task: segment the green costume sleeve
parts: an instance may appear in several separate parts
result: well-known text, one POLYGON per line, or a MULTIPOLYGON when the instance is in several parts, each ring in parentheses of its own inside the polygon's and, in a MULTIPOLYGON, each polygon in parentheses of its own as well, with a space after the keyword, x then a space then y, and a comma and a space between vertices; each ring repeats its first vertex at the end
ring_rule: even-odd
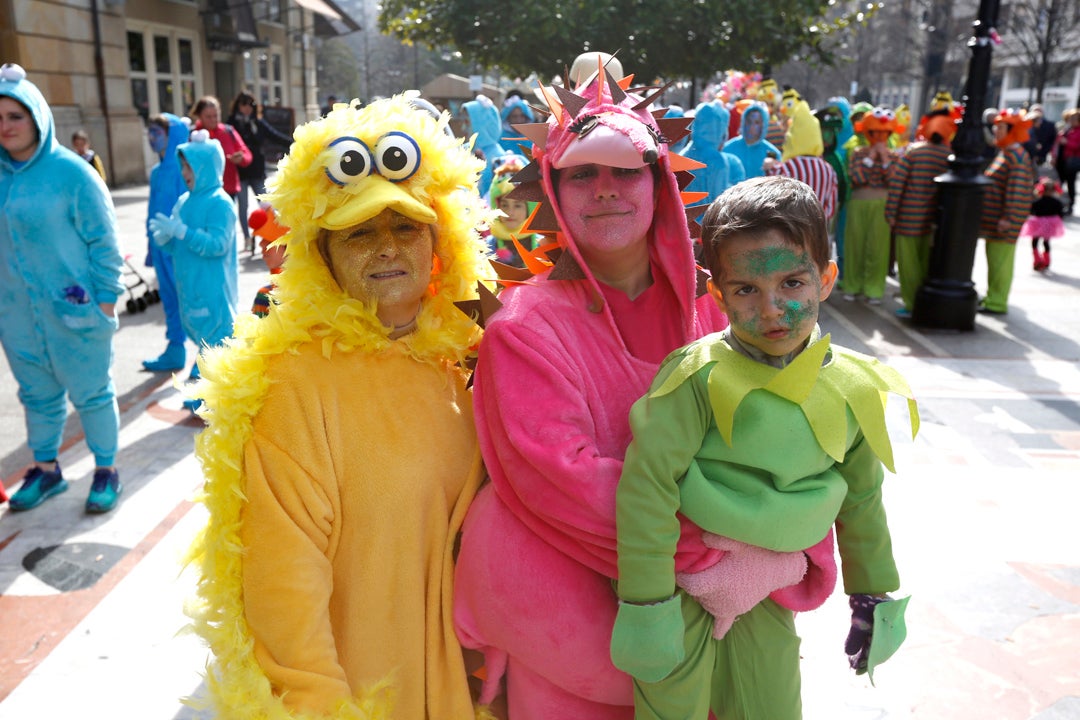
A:
POLYGON ((836 521, 836 535, 841 561, 845 592, 849 594, 874 594, 895 591, 899 586, 899 578, 892 551, 891 540, 882 495, 883 471, 881 463, 871 449, 865 438, 860 438, 847 454, 844 462, 838 465, 839 472, 847 481, 849 490, 836 521))
MULTIPOLYGON (((678 483, 693 459, 709 423, 709 402, 703 382, 683 382, 672 392, 661 397, 645 396, 635 403, 630 412, 630 423, 634 437, 627 451, 621 477, 616 492, 616 517, 619 573, 618 594, 624 600, 635 603, 650 603, 671 597, 675 588, 674 554, 681 530, 676 514, 680 504, 678 483)), ((661 383, 672 369, 678 369, 679 356, 674 356, 662 367, 654 385, 661 383)))

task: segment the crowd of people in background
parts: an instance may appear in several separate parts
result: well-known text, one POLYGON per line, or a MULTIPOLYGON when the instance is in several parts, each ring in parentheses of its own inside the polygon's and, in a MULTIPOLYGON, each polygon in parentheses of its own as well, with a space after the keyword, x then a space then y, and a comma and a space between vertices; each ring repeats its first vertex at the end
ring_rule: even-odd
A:
MULTIPOLYGON (((501 103, 481 94, 449 114, 411 91, 365 104, 328 98, 321 116, 286 136, 261 117, 254 95, 238 93, 225 119, 218 98, 202 96, 184 119, 167 113, 148 119, 147 141, 158 162, 151 174, 146 236, 165 311, 166 349, 142 365, 152 373, 184 370, 188 340, 199 347, 184 405, 208 422, 196 445, 208 483, 209 524, 193 550, 202 576, 192 618, 216 657, 208 669, 208 691, 223 714, 349 717, 394 706, 394 717, 613 718, 694 716, 795 718, 801 716, 798 639, 792 613, 818 607, 837 585, 836 548, 852 613, 845 650, 854 671, 866 672, 879 611, 903 614, 880 487, 892 457, 881 404, 886 390, 907 397, 914 431, 918 412, 901 376, 831 344, 817 326, 819 307, 836 287, 844 300, 880 306, 895 262, 904 317, 910 317, 930 263, 936 191, 963 109, 943 92, 915 123, 908 109, 833 97, 815 108, 795 89, 756 75, 731 72, 694 109, 662 112, 662 89, 639 97, 617 58, 586 52, 569 71, 566 88, 537 90, 551 117, 516 93, 501 103), (766 417, 810 422, 797 436, 798 460, 768 452, 776 426, 734 417, 743 396, 766 417), (239 243, 272 273, 248 313, 237 314, 239 243), (820 432, 811 415, 824 406, 859 420, 820 432), (290 152, 268 180, 267 142, 290 145, 290 152), (648 475, 666 466, 665 486, 648 475)), ((96 466, 85 509, 96 514, 114 509, 123 490, 115 464, 119 419, 111 371, 121 264, 104 166, 81 131, 69 151, 56 140, 48 104, 20 67, 4 65, 0 78, 0 188, 3 200, 0 337, 20 387, 34 462, 9 507, 27 511, 68 488, 56 457, 69 397, 79 413, 96 466)), ((1030 238, 1036 272, 1050 268, 1050 247, 1074 209, 1080 161, 1080 108, 1067 111, 1059 129, 1035 106, 988 111, 985 199, 979 225, 988 273, 980 313, 1007 314, 1018 240, 1030 238)))

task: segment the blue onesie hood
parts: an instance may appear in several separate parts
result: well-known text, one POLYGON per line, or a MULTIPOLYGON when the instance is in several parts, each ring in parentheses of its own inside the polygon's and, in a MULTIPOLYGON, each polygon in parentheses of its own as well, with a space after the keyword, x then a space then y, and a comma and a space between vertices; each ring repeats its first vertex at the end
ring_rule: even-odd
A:
POLYGON ((693 170, 694 179, 685 189, 690 192, 706 192, 707 196, 702 202, 711 202, 729 187, 745 179, 746 173, 740 159, 721 150, 726 141, 730 118, 730 113, 719 100, 698 105, 691 127, 691 140, 683 152, 684 156, 703 163, 706 167, 693 170))
POLYGON ((147 233, 150 237, 149 220, 159 213, 166 215, 171 214, 178 199, 187 189, 182 176, 177 150, 179 146, 188 140, 189 129, 180 117, 170 113, 160 114, 168 123, 167 146, 158 165, 152 169, 149 181, 150 191, 148 204, 147 233))
POLYGON ((193 139, 178 146, 176 155, 185 159, 194 171, 195 179, 194 187, 190 190, 193 196, 211 193, 223 186, 223 174, 225 166, 225 159, 221 144, 215 139, 196 140, 202 135, 193 134, 193 139))
POLYGON ((730 118, 730 112, 718 101, 712 101, 698 106, 691 126, 692 136, 689 147, 705 145, 711 148, 720 148, 726 141, 730 118))
POLYGON ((478 190, 482 198, 487 197, 493 177, 494 163, 498 158, 507 152, 499 142, 502 126, 500 115, 490 100, 486 98, 463 103, 462 107, 468 115, 472 133, 476 135, 474 146, 482 152, 486 160, 486 164, 478 182, 478 190))
POLYGON ((765 140, 770 120, 770 113, 766 104, 761 102, 755 102, 745 108, 740 117, 740 121, 739 136, 743 136, 744 132, 747 115, 752 112, 757 112, 761 114, 763 122, 760 140, 765 140))
POLYGON ((502 136, 499 140, 519 140, 524 141, 526 145, 531 144, 531 141, 527 141, 519 131, 512 127, 509 121, 509 115, 515 108, 521 110, 525 116, 526 122, 531 123, 536 122, 535 115, 533 111, 526 102, 519 98, 516 97, 509 99, 500 112, 501 128, 502 136))
MULTIPOLYGON (((25 106, 30 113, 39 132, 38 146, 32 157, 24 164, 18 170, 24 170, 35 162, 43 155, 51 153, 56 145, 53 115, 44 97, 34 84, 24 79, 0 79, 0 96, 10 97, 25 106)), ((5 171, 16 172, 14 162, 6 149, 0 148, 0 162, 5 163, 5 171)), ((7 78, 8 74, 1 76, 7 78)))
POLYGON ((778 160, 781 156, 781 151, 766 139, 770 117, 770 113, 766 104, 762 102, 754 102, 745 108, 740 117, 740 132, 738 136, 731 139, 724 145, 724 152, 735 156, 741 161, 747 178, 763 176, 763 164, 766 158, 770 155, 778 160), (745 140, 743 134, 748 115, 757 112, 762 116, 762 129, 758 142, 749 145, 745 140))

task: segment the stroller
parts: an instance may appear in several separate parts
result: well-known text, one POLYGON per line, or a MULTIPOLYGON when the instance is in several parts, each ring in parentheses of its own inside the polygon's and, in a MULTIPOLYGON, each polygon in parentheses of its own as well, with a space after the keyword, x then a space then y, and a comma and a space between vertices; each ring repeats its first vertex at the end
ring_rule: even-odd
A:
POLYGON ((126 301, 126 308, 129 314, 134 314, 144 311, 148 306, 161 301, 158 289, 151 286, 133 264, 130 255, 124 255, 123 281, 129 297, 126 301), (137 294, 141 287, 141 293, 137 294))

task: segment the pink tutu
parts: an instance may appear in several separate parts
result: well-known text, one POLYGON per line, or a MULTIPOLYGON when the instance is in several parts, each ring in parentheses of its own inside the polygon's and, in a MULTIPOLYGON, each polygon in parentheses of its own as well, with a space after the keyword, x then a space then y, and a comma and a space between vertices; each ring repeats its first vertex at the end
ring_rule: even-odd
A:
POLYGON ((1060 216, 1055 215, 1049 216, 1034 216, 1029 216, 1024 223, 1019 233, 1020 237, 1031 238, 1045 238, 1050 239, 1063 237, 1065 233, 1065 229, 1064 224, 1060 216))

